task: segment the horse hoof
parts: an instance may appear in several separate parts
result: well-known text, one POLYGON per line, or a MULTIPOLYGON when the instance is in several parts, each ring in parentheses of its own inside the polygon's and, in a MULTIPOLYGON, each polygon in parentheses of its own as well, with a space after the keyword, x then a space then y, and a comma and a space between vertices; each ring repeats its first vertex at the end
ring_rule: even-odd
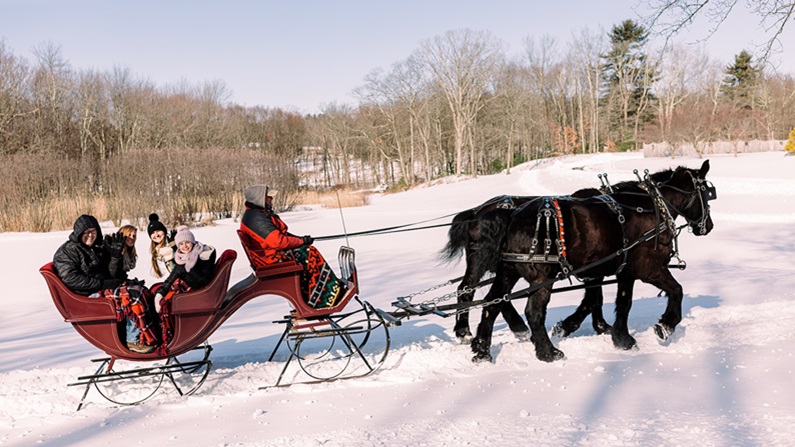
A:
POLYGON ((464 343, 469 343, 472 339, 473 337, 471 331, 467 328, 458 328, 460 329, 455 329, 455 335, 458 340, 463 344, 464 343))
POLYGON ((604 323, 597 323, 599 324, 594 325, 594 329, 597 335, 610 334, 613 327, 608 324, 604 323))
POLYGON ((468 327, 462 328, 455 328, 455 335, 458 341, 462 344, 470 343, 473 339, 473 335, 468 327))
POLYGON ((668 340, 668 339, 673 333, 675 329, 663 323, 656 323, 653 328, 655 333, 659 340, 659 341, 664 342, 668 340))
POLYGON ((633 349, 636 345, 636 341, 632 336, 627 335, 623 337, 617 336, 613 336, 613 342, 615 347, 622 350, 629 350, 633 349))
POLYGON ((554 347, 549 353, 537 353, 538 359, 545 362, 550 363, 564 358, 564 353, 554 347))
POLYGON ((522 341, 530 341, 530 332, 528 331, 525 331, 521 332, 514 332, 515 337, 519 340, 522 341))
POLYGON ((482 363, 489 363, 493 361, 492 357, 490 353, 477 353, 476 355, 472 357, 472 362, 477 364, 482 363))
POLYGON ((565 329, 563 325, 563 321, 559 322, 552 328, 551 332, 551 336, 553 337, 560 338, 564 338, 568 337, 571 333, 571 332, 565 329))
POLYGON ((491 361, 492 359, 490 352, 490 345, 483 340, 479 338, 473 338, 470 344, 472 352, 476 355, 472 359, 473 363, 478 363, 486 361, 491 361))

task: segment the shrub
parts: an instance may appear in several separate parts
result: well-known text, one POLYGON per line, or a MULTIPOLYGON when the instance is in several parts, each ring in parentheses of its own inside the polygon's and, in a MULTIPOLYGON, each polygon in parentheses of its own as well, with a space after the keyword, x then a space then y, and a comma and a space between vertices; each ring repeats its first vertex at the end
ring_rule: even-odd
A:
POLYGON ((784 148, 786 152, 795 153, 795 127, 789 134, 787 142, 784 148))

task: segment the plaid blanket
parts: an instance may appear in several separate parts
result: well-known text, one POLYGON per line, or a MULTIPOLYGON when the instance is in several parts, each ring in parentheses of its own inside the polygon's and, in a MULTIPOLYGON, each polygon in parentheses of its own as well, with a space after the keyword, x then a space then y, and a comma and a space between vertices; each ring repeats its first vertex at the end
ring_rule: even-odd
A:
POLYGON ((295 260, 304 266, 301 278, 301 287, 304 300, 313 308, 333 307, 344 295, 347 290, 345 282, 339 279, 317 249, 310 245, 297 248, 290 250, 295 260))
POLYGON ((167 348, 173 337, 174 318, 171 314, 171 305, 173 296, 181 292, 186 292, 192 289, 182 280, 176 279, 168 291, 153 287, 155 293, 161 293, 163 296, 160 303, 161 307, 159 316, 160 320, 160 325, 162 336, 162 344, 158 349, 158 354, 163 355, 167 354, 168 350, 167 348))
POLYGON ((139 340, 127 340, 127 342, 135 342, 147 345, 152 345, 156 343, 158 338, 152 325, 148 310, 147 302, 151 297, 151 292, 145 287, 138 285, 124 285, 116 289, 105 289, 100 292, 106 298, 113 299, 116 309, 117 321, 121 322, 126 318, 130 319, 140 331, 140 336, 139 340))

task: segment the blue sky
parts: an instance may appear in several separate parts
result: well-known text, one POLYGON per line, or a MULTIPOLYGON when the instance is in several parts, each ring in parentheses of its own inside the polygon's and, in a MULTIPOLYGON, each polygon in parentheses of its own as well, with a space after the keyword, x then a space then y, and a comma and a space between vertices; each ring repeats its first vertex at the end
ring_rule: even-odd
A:
MULTIPOLYGON (((636 17, 637 0, 566 0, 554 1, 508 0, 476 1, 468 0, 344 1, 251 1, 233 0, 221 1, 15 0, 0 0, 0 38, 16 55, 32 58, 31 48, 46 41, 60 45, 64 57, 77 69, 109 70, 114 66, 123 66, 161 86, 186 80, 193 84, 221 79, 232 92, 231 101, 245 105, 281 106, 307 113, 316 113, 323 104, 354 102, 351 91, 362 84, 365 76, 376 67, 386 68, 410 55, 426 39, 457 29, 488 30, 506 43, 509 56, 522 53, 524 37, 539 38, 548 33, 564 44, 584 27, 606 30, 623 20, 636 17)), ((708 42, 708 54, 728 64, 737 52, 764 38, 756 19, 739 9, 708 42)), ((708 36, 706 24, 689 33, 688 42, 708 36)), ((791 29, 782 37, 786 49, 795 46, 795 30, 791 29)), ((781 64, 782 70, 795 73, 795 65, 781 64)))

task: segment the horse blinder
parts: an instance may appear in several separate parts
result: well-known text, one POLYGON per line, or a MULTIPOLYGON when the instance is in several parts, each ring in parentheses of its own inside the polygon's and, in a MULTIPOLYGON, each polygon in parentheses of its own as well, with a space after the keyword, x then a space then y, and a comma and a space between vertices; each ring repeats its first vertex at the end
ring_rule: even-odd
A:
POLYGON ((700 188, 702 190, 702 194, 704 194, 705 201, 709 201, 717 199, 717 194, 715 186, 709 181, 703 180, 703 183, 700 188))

